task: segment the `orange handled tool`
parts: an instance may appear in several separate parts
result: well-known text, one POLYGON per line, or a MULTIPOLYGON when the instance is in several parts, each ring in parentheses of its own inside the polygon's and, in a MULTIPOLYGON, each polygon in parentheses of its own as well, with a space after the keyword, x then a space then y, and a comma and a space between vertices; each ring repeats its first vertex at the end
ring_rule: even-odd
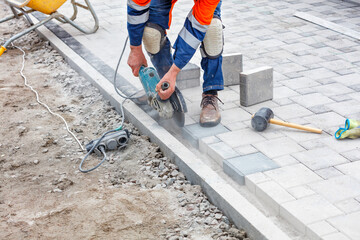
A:
POLYGON ((263 131, 268 127, 269 123, 283 126, 298 129, 307 131, 320 134, 322 133, 322 130, 320 129, 313 128, 296 124, 292 123, 285 122, 280 120, 273 119, 274 115, 272 110, 269 108, 261 108, 260 110, 255 113, 251 121, 251 124, 253 128, 257 131, 263 131))

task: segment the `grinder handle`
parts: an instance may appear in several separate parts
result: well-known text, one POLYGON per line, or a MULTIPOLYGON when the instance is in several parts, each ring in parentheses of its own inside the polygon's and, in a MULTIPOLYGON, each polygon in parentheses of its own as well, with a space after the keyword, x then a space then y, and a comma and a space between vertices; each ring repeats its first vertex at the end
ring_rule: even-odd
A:
POLYGON ((320 134, 322 133, 322 130, 320 129, 313 128, 296 124, 292 123, 290 123, 274 119, 270 119, 269 122, 272 124, 280 125, 283 126, 298 129, 307 131, 320 134))

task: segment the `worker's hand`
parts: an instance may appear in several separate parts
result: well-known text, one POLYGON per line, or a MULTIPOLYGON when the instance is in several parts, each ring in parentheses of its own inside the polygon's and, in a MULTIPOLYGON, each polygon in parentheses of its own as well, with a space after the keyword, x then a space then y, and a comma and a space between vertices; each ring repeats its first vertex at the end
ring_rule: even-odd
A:
POLYGON ((131 67, 133 75, 137 77, 139 74, 140 67, 143 66, 147 67, 147 61, 144 55, 142 50, 142 46, 141 45, 139 46, 130 46, 131 51, 130 52, 127 63, 131 67))
POLYGON ((169 98, 175 90, 176 80, 177 75, 181 70, 174 64, 173 64, 169 71, 168 71, 156 86, 156 90, 158 93, 158 94, 162 100, 165 100, 169 98), (169 84, 169 88, 163 91, 161 87, 164 82, 168 82, 169 84))

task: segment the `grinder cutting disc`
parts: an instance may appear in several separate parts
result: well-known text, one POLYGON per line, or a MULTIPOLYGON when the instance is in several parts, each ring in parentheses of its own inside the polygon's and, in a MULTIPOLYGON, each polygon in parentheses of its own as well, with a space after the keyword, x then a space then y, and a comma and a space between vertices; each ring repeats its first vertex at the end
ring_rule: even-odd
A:
POLYGON ((175 90, 169 99, 173 107, 174 111, 173 118, 176 123, 179 127, 183 127, 185 122, 185 114, 187 111, 187 107, 184 99, 183 96, 180 91, 176 86, 175 89, 175 90))

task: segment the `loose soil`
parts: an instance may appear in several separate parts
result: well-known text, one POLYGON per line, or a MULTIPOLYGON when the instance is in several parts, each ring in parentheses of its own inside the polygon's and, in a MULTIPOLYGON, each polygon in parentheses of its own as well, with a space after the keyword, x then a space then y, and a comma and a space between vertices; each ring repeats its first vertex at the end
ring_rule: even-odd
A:
MULTIPOLYGON (((85 174, 78 171, 78 165, 85 154, 66 130, 62 121, 49 113, 46 109, 37 103, 34 93, 24 86, 24 81, 19 73, 22 61, 22 52, 14 47, 10 47, 0 58, 0 172, 0 239, 190 239, 245 239, 246 233, 235 228, 217 208, 210 204, 199 186, 190 185, 178 168, 164 156, 158 146, 150 142, 148 137, 141 135, 131 123, 126 123, 124 127, 131 132, 131 140, 126 148, 109 153, 107 161, 95 171, 85 174)), ((38 38, 34 32, 14 42, 26 52, 25 74, 29 82, 39 93, 41 101, 45 102, 55 112, 63 116, 83 145, 98 137, 105 131, 116 128, 121 121, 121 117, 102 97, 97 89, 92 86, 67 65, 62 57, 50 47, 49 43, 38 38)), ((23 19, 5 22, 1 24, 0 33, 1 42, 28 26, 23 19)), ((10 14, 9 8, 0 1, 0 18, 10 14)), ((85 167, 94 166, 100 160, 95 154, 86 162, 85 167)))

